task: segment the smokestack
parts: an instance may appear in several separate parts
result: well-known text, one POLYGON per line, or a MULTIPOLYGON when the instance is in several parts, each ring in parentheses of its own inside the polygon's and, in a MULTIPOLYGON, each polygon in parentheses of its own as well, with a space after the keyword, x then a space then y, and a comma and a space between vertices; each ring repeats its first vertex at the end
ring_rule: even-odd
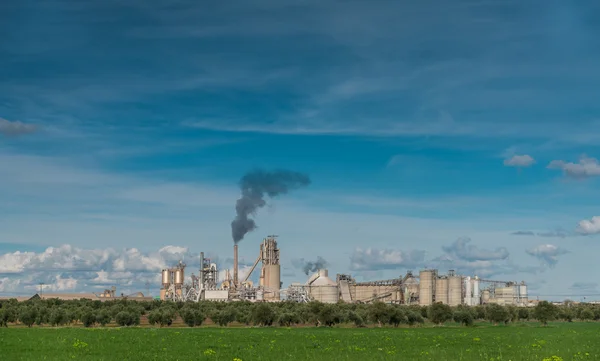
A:
POLYGON ((233 269, 233 287, 236 288, 237 288, 238 284, 238 246, 236 243, 234 246, 234 259, 233 264, 234 262, 233 269))

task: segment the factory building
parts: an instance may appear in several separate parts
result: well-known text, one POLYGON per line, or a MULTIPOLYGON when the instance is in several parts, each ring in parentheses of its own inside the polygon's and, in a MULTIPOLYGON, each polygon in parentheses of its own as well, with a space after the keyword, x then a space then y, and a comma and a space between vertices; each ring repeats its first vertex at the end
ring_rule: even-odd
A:
POLYGON ((160 298, 164 300, 185 301, 197 301, 204 300, 221 301, 244 300, 264 302, 277 302, 283 300, 299 302, 319 301, 325 303, 369 303, 377 301, 398 304, 417 304, 426 306, 439 302, 452 306, 465 305, 472 306, 489 303, 523 306, 528 305, 527 288, 525 281, 521 283, 481 279, 476 276, 463 276, 450 269, 446 275, 440 274, 437 269, 424 269, 416 276, 409 270, 406 275, 394 279, 357 282, 351 275, 337 274, 335 280, 330 277, 327 269, 320 269, 310 276, 305 283, 293 283, 287 288, 283 289, 280 277, 280 252, 277 241, 277 236, 272 235, 265 238, 260 244, 257 258, 246 277, 242 281, 238 277, 238 248, 236 243, 233 249, 233 271, 226 270, 225 280, 218 280, 218 265, 205 258, 201 251, 199 277, 191 273, 190 282, 185 282, 185 263, 179 262, 176 266, 162 270, 162 283, 160 298), (256 286, 250 281, 250 277, 260 263, 259 282, 256 286))

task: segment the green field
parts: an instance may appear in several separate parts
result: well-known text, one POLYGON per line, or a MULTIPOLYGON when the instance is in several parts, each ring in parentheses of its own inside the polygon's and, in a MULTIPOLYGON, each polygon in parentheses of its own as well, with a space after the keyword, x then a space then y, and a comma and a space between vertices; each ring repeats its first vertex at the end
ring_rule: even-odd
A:
POLYGON ((600 323, 577 323, 553 323, 548 327, 540 327, 534 323, 499 326, 479 325, 475 327, 367 328, 221 328, 214 327, 190 328, 11 328, 0 329, 0 360, 230 360, 437 360, 507 361, 528 360, 600 360, 600 323))

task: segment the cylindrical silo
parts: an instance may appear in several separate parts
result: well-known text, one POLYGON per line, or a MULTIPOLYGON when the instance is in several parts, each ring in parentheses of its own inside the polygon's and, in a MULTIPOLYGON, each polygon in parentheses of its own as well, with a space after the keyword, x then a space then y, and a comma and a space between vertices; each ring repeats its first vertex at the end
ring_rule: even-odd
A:
POLYGON ((448 304, 451 306, 459 306, 462 302, 462 277, 458 276, 450 276, 448 279, 448 304))
POLYGON ((168 269, 163 269, 162 272, 162 284, 164 288, 167 288, 170 283, 170 273, 168 269))
POLYGON ((481 304, 480 285, 479 277, 475 276, 472 281, 473 285, 473 300, 472 305, 477 305, 481 304))
POLYGON ((472 282, 470 276, 467 276, 464 281, 465 293, 465 304, 469 306, 473 305, 472 288, 472 282))
POLYGON ((521 303, 526 304, 528 303, 527 287, 525 283, 523 281, 519 286, 519 299, 521 303))
POLYGON ((448 278, 444 277, 440 277, 435 280, 435 302, 440 302, 444 304, 448 304, 449 302, 448 298, 449 292, 449 282, 448 278))
POLYGON ((265 292, 265 299, 276 300, 280 299, 280 264, 270 264, 264 266, 265 273, 264 276, 264 286, 268 292, 265 292))
POLYGON ((419 304, 424 306, 431 305, 433 300, 434 284, 434 277, 435 273, 434 270, 421 270, 419 276, 420 280, 419 287, 419 304))
POLYGON ((181 268, 177 268, 175 271, 175 282, 174 280, 175 285, 182 285, 184 282, 184 270, 181 268))

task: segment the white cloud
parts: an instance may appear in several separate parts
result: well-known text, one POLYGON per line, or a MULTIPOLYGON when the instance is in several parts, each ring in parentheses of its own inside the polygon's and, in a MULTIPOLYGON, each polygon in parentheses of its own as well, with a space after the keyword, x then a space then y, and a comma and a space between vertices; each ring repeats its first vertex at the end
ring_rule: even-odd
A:
POLYGON ((558 169, 562 170, 565 175, 569 177, 577 179, 581 179, 600 175, 600 165, 597 159, 589 157, 582 155, 580 158, 578 163, 570 162, 566 162, 562 160, 554 160, 550 162, 547 168, 552 169, 558 169))
POLYGON ((464 237, 458 239, 450 245, 442 247, 444 254, 429 261, 427 267, 430 268, 438 268, 441 270, 448 270, 452 269, 460 274, 467 275, 476 275, 482 277, 503 277, 520 273, 536 273, 542 270, 537 267, 523 266, 515 262, 509 261, 509 253, 506 248, 500 247, 494 250, 486 250, 470 244, 470 238, 464 237))
POLYGON ((20 279, 15 279, 8 277, 2 277, 4 278, 0 278, 0 292, 3 292, 7 293, 16 291, 16 290, 20 289, 20 283, 21 283, 20 279))
POLYGON ((366 249, 356 248, 351 256, 350 270, 362 271, 391 270, 405 268, 412 268, 422 266, 425 256, 425 252, 416 250, 407 252, 398 250, 369 248, 366 249))
POLYGON ((600 233, 600 216, 593 216, 590 220, 584 219, 586 220, 581 220, 578 224, 576 231, 581 234, 588 235, 600 233))
POLYGON ((471 239, 467 237, 461 237, 455 241, 452 245, 441 247, 447 254, 452 255, 462 260, 471 261, 484 261, 503 260, 509 257, 509 251, 504 247, 497 248, 496 250, 488 250, 480 249, 476 246, 471 244, 471 239))
POLYGON ((535 257, 550 267, 553 267, 557 264, 559 256, 563 255, 568 253, 568 251, 559 247, 555 245, 549 244, 542 244, 537 246, 526 251, 531 256, 535 257))
POLYGON ((15 136, 27 134, 35 132, 37 128, 34 124, 27 124, 20 121, 10 121, 6 119, 0 117, 0 134, 7 136, 15 136))
POLYGON ((534 158, 529 155, 515 155, 510 158, 504 160, 504 166, 519 167, 528 167, 534 164, 535 162, 534 158))
POLYGON ((569 287, 571 290, 582 291, 596 291, 598 288, 598 283, 596 282, 575 282, 569 287))
POLYGON ((16 252, 0 255, 0 274, 4 274, 0 288, 12 292, 21 290, 36 290, 40 282, 44 283, 44 289, 53 291, 76 290, 84 290, 112 285, 137 287, 137 290, 145 289, 145 282, 151 282, 154 289, 159 286, 160 270, 174 265, 180 260, 188 261, 192 269, 197 268, 197 255, 189 252, 187 248, 176 246, 166 246, 154 252, 142 252, 135 248, 116 250, 111 248, 101 249, 84 249, 67 245, 63 245, 59 247, 49 247, 42 252, 16 252))

